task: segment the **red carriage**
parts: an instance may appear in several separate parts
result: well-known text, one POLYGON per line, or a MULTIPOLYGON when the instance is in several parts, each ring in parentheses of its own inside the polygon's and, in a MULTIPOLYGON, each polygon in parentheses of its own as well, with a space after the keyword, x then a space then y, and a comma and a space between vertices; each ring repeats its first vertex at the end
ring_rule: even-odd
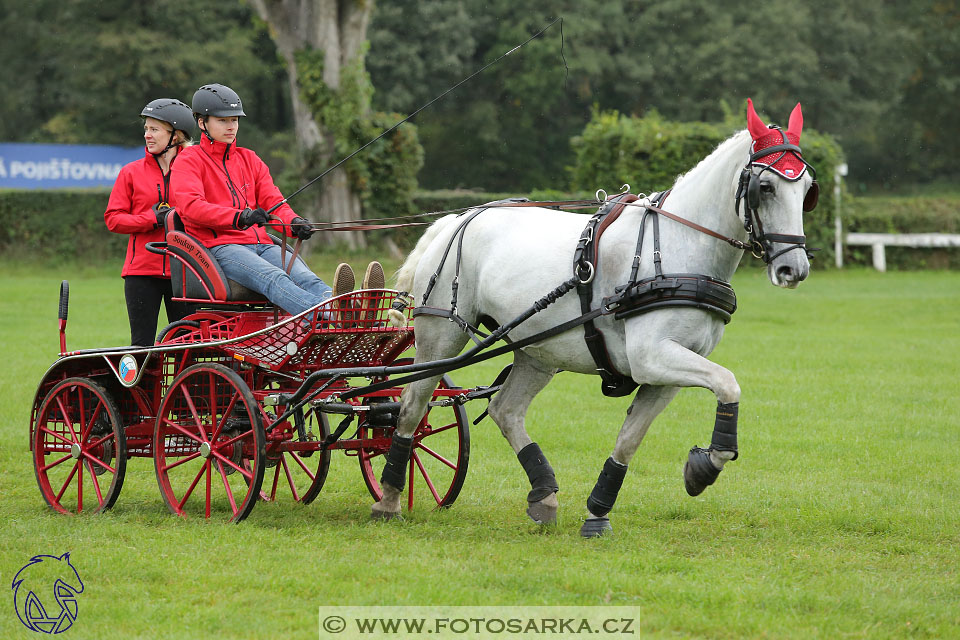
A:
MULTIPOLYGON (((60 312, 61 355, 42 378, 34 399, 30 427, 30 445, 40 492, 53 509, 64 513, 95 512, 110 508, 118 500, 130 457, 151 457, 162 497, 172 513, 241 521, 260 499, 312 502, 325 483, 332 450, 357 458, 363 480, 375 500, 382 496, 378 479, 397 419, 401 388, 390 381, 390 373, 410 369, 405 354, 413 348, 413 327, 388 318, 399 293, 391 290, 361 290, 338 296, 298 316, 288 316, 225 277, 207 250, 183 231, 170 230, 166 241, 151 248, 172 257, 174 290, 184 299, 198 304, 199 311, 162 329, 155 346, 66 351, 65 337, 68 301, 67 282, 61 286, 60 312)), ((467 473, 470 445, 467 417, 462 404, 471 394, 457 387, 445 376, 416 432, 416 444, 408 468, 408 509, 418 500, 441 508, 454 503, 467 473)))

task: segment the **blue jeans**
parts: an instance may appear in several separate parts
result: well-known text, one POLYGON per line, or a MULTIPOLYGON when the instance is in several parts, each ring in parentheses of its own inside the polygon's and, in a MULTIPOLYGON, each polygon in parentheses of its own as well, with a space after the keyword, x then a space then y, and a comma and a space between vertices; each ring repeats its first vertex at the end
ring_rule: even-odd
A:
MULTIPOLYGON (((274 304, 291 314, 296 315, 332 297, 332 289, 310 270, 298 257, 288 275, 281 266, 281 247, 273 244, 226 244, 211 247, 210 249, 227 277, 246 287, 263 295, 274 304)), ((293 252, 288 251, 286 257, 288 262, 293 252)))

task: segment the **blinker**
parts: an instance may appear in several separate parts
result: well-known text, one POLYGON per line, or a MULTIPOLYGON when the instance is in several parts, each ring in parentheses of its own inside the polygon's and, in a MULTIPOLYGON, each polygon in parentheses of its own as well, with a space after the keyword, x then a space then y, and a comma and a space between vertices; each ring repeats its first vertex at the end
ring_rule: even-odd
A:
POLYGON ((803 211, 808 212, 812 211, 816 208, 818 201, 820 188, 817 181, 815 179, 808 189, 803 202, 803 211))

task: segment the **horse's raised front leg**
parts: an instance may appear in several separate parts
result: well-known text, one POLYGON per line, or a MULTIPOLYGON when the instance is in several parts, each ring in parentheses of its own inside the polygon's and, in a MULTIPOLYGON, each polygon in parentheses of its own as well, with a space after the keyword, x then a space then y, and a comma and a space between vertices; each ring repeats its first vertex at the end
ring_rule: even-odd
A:
POLYGON ((683 472, 686 491, 692 496, 698 495, 716 480, 725 463, 737 457, 737 423, 740 388, 734 375, 728 370, 671 339, 664 339, 657 342, 654 348, 644 348, 634 351, 631 360, 631 368, 635 378, 657 385, 684 387, 704 387, 714 392, 718 401, 715 424, 710 447, 706 449, 695 446, 690 450, 683 472))
POLYGON ((627 415, 619 433, 613 453, 607 460, 587 501, 588 515, 580 531, 583 537, 597 537, 612 529, 607 515, 612 509, 616 500, 629 464, 652 422, 677 394, 680 388, 643 385, 639 389, 633 401, 627 411, 627 415))
POLYGON ((556 522, 558 503, 556 495, 559 487, 553 470, 537 443, 532 441, 525 429, 524 419, 532 399, 550 382, 556 371, 522 352, 516 352, 513 367, 503 386, 491 402, 489 413, 515 452, 531 483, 531 489, 527 497, 528 507, 526 511, 530 518, 540 524, 551 524, 556 522))

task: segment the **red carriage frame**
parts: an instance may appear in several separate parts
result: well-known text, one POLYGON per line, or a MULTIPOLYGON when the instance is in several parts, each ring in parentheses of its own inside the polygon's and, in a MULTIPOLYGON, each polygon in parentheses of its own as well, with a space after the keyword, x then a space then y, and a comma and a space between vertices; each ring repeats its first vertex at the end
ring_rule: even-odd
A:
MULTIPOLYGON (((326 480, 331 450, 357 457, 365 485, 377 501, 382 495, 377 478, 397 420, 401 387, 392 384, 384 368, 408 369, 409 360, 402 357, 415 343, 409 310, 405 310, 407 325, 393 326, 389 313, 400 294, 390 289, 360 290, 335 297, 297 316, 289 316, 227 279, 205 247, 187 234, 168 225, 167 243, 155 243, 152 250, 164 252, 181 271, 174 270, 174 288, 182 300, 201 303, 204 308, 164 328, 152 348, 128 347, 67 351, 65 336, 68 300, 66 281, 61 288, 60 315, 61 354, 39 383, 31 412, 29 443, 41 495, 54 510, 64 513, 98 512, 111 508, 121 492, 128 458, 151 457, 163 499, 172 513, 242 521, 259 500, 277 500, 285 495, 302 504, 315 500, 326 480), (365 377, 370 390, 351 384, 351 377, 365 377), (327 417, 336 416, 337 427, 332 434, 327 417)), ((419 498, 439 508, 455 502, 465 481, 470 449, 469 426, 462 403, 470 397, 445 376, 415 434, 415 448, 408 467, 408 510, 419 498)))

